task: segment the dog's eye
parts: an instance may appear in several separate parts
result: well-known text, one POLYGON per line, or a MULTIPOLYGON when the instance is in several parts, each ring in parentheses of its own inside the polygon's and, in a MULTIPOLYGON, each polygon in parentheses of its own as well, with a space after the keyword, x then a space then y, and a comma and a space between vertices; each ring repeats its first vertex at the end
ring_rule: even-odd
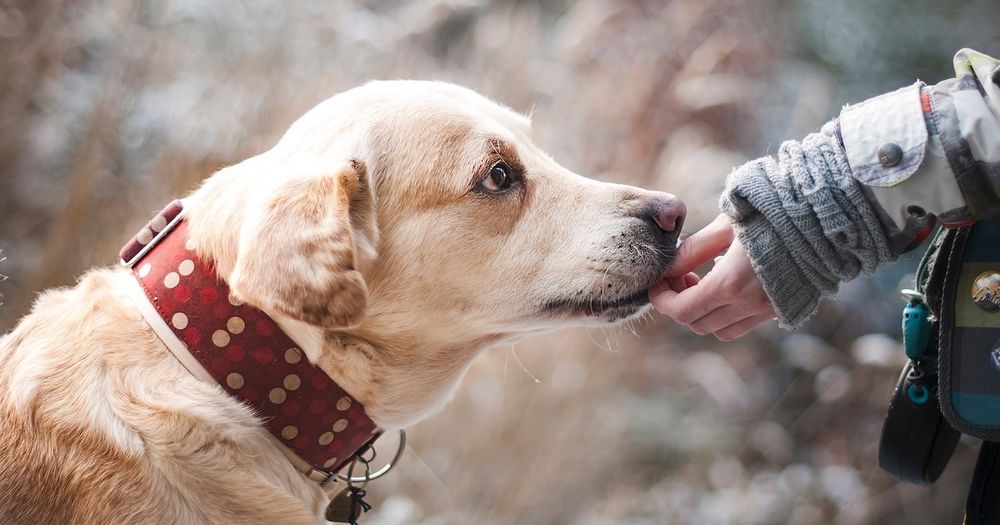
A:
POLYGON ((483 180, 482 184, 488 191, 495 192, 500 192, 509 188, 513 181, 511 169, 505 162, 499 162, 491 168, 487 177, 483 180))

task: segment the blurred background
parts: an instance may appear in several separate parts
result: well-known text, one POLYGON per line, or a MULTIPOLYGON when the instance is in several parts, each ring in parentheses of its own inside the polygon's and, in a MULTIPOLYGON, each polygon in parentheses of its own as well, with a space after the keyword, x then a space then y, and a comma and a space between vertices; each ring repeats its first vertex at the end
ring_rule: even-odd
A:
MULTIPOLYGON (((181 196, 217 169, 269 148, 297 116, 332 94, 372 79, 417 78, 458 82, 525 112, 532 111, 537 141, 563 164, 581 174, 676 193, 688 203, 690 232, 713 218, 724 177, 736 164, 775 151, 782 140, 800 137, 838 114, 840 107, 921 79, 933 82, 952 76, 951 56, 962 46, 1000 55, 995 0, 807 0, 489 1, 483 0, 239 2, 0 0, 0 226, 1 274, 0 332, 10 329, 42 288, 67 285, 90 266, 114 264, 121 243, 172 197, 181 196)), ((768 327, 732 344, 697 337, 655 315, 630 328, 562 331, 489 352, 478 360, 449 407, 411 430, 412 449, 397 472, 371 489, 377 506, 367 524, 681 524, 959 524, 978 443, 963 440, 941 480, 929 488, 899 484, 878 469, 875 458, 882 418, 904 357, 899 340, 900 285, 908 284, 919 253, 850 284, 804 328, 792 334, 768 327)))

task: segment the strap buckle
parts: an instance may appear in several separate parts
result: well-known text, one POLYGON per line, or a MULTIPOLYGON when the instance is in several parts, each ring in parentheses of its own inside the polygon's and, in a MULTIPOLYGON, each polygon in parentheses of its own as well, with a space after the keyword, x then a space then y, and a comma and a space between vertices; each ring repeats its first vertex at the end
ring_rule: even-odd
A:
POLYGON ((120 266, 131 269, 163 238, 179 224, 185 215, 184 201, 179 199, 171 202, 142 228, 120 251, 120 266))

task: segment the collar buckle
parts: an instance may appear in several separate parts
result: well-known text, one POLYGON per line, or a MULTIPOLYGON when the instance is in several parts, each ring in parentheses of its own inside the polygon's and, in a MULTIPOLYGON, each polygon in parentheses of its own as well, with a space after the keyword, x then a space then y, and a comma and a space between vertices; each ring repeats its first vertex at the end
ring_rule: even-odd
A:
POLYGON ((385 475, 394 468, 401 458, 406 446, 406 432, 400 428, 399 433, 399 442, 397 450, 391 461, 376 471, 374 472, 369 472, 367 466, 370 461, 374 459, 375 454, 373 445, 370 443, 365 445, 355 453, 355 458, 352 463, 347 475, 341 474, 337 476, 342 480, 349 483, 365 483, 380 478, 385 475), (353 476, 353 468, 354 462, 359 460, 366 465, 366 471, 364 476, 353 476), (370 450, 373 455, 369 458, 361 457, 370 450))
POLYGON ((171 202, 151 220, 137 232, 125 246, 120 251, 120 264, 124 267, 130 269, 140 260, 184 218, 185 213, 184 202, 179 199, 171 202))

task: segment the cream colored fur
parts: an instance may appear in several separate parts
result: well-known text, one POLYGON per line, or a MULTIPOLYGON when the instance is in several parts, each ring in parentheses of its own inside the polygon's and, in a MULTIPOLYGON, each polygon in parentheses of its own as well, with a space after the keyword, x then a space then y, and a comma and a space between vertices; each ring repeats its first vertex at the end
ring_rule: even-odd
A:
MULTIPOLYGON (((635 188, 598 182, 570 173, 531 143, 529 120, 468 90, 441 82, 373 82, 329 99, 300 118, 273 149, 214 174, 188 198, 189 231, 199 255, 214 262, 237 296, 271 314, 316 364, 363 404, 374 421, 387 430, 409 426, 439 408, 449 397, 473 358, 484 348, 565 324, 607 324, 644 311, 644 293, 668 264, 671 246, 656 245, 641 211, 656 194, 635 188), (492 195, 479 184, 501 159, 523 176, 515 190, 492 195)), ((195 379, 170 354, 139 315, 128 292, 132 277, 123 269, 98 269, 85 274, 75 287, 45 292, 15 329, 0 340, 0 523, 228 523, 319 524, 328 495, 296 470, 274 446, 254 414, 219 388, 195 379)))

